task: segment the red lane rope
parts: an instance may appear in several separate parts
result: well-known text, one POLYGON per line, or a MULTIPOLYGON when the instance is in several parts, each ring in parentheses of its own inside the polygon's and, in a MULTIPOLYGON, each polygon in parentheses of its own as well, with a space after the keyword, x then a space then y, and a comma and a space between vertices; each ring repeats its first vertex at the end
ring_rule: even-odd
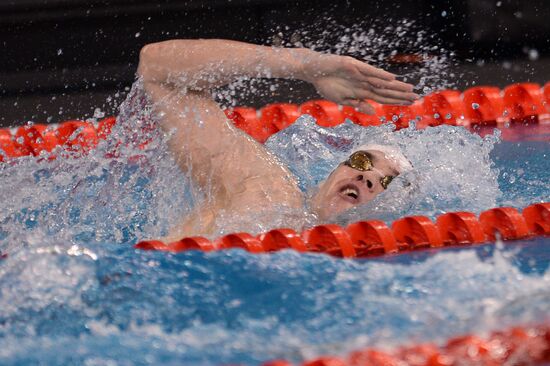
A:
POLYGON ((203 237, 189 237, 170 243, 152 240, 139 242, 134 247, 139 249, 178 252, 189 250, 199 250, 208 251, 240 248, 253 253, 267 253, 285 249, 291 249, 301 252, 323 253, 342 258, 356 258, 373 257, 424 249, 474 245, 484 243, 494 242, 497 236, 505 240, 513 240, 550 235, 550 203, 537 203, 527 207, 521 212, 511 207, 492 208, 483 212, 478 216, 469 212, 453 212, 440 215, 435 222, 424 216, 409 216, 394 221, 390 227, 378 220, 356 222, 344 227, 333 224, 319 225, 299 233, 287 228, 275 229, 257 236, 246 233, 232 233, 211 241, 203 237))
POLYGON ((0 162, 2 161, 25 156, 40 156, 45 152, 48 159, 54 159, 55 155, 51 154, 53 150, 60 146, 66 151, 77 153, 81 155, 85 154, 97 146, 99 140, 104 139, 110 134, 112 128, 116 122, 116 117, 110 117, 100 121, 96 124, 77 120, 64 122, 58 125, 54 125, 34 124, 18 127, 14 129, 0 129, 0 149, 4 154, 0 154, 0 162))
MULTIPOLYGON (((433 93, 409 106, 382 105, 371 101, 376 113, 372 115, 363 114, 348 106, 340 106, 327 100, 311 100, 300 105, 279 103, 268 105, 258 110, 252 108, 238 107, 224 111, 234 124, 260 142, 264 142, 272 135, 294 123, 301 114, 311 114, 320 126, 331 127, 341 124, 347 119, 361 126, 378 126, 385 122, 393 122, 398 129, 409 127, 410 121, 416 120, 417 129, 444 124, 468 127, 476 131, 486 127, 492 127, 507 123, 519 123, 535 125, 550 123, 550 81, 543 87, 533 83, 520 83, 510 85, 502 90, 495 87, 476 87, 468 89, 461 93, 455 90, 446 90, 433 93)), ((116 121, 115 117, 109 117, 95 124, 81 121, 69 121, 56 125, 35 124, 11 129, 0 129, 0 149, 5 153, 0 155, 0 161, 7 159, 30 155, 39 156, 44 152, 51 153, 58 145, 69 151, 85 154, 97 145, 98 141, 107 137, 116 121)), ((503 139, 517 139, 512 131, 504 128, 503 139)), ((56 158, 48 153, 48 159, 56 158)))
MULTIPOLYGON (((409 127, 410 121, 416 121, 417 128, 424 128, 428 126, 449 125, 462 126, 474 129, 485 126, 497 126, 507 123, 537 124, 550 122, 550 81, 543 87, 534 83, 521 83, 509 85, 502 90, 492 86, 470 88, 461 93, 456 90, 445 90, 430 94, 410 106, 384 105, 370 101, 375 110, 375 115, 368 115, 358 112, 353 108, 345 106, 343 107, 327 100, 311 100, 300 105, 290 104, 270 104, 257 111, 251 108, 237 107, 226 111, 226 115, 238 126, 257 140, 263 142, 273 134, 289 126, 302 114, 308 114, 314 117, 320 126, 331 127, 339 125, 347 119, 361 126, 377 126, 385 122, 393 122, 398 129, 409 127)), ((504 134, 504 138, 513 137, 504 134)))
MULTIPOLYGON (((523 327, 516 327, 502 331, 494 332, 487 338, 483 338, 473 335, 466 335, 448 340, 445 345, 439 347, 431 342, 407 347, 402 347, 392 352, 388 352, 370 348, 355 351, 345 357, 326 356, 303 362, 298 365, 303 366, 441 366, 478 365, 492 366, 505 365, 540 365, 550 363, 550 325, 542 324, 537 326, 523 327)), ((274 360, 265 363, 261 366, 293 366, 293 364, 285 360, 274 360)))

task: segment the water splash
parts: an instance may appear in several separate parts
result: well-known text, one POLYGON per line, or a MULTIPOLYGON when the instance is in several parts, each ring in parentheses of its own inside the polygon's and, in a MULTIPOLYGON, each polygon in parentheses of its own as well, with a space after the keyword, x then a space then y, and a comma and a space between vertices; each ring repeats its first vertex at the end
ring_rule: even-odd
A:
MULTIPOLYGON (((305 47, 319 52, 351 56, 375 66, 399 74, 401 80, 415 85, 417 92, 423 95, 439 90, 456 88, 456 81, 463 76, 453 72, 452 68, 457 62, 454 58, 454 53, 443 46, 435 33, 425 31, 416 21, 405 19, 375 19, 367 23, 359 23, 351 25, 341 25, 328 16, 324 16, 312 25, 293 30, 286 28, 274 28, 272 38, 264 42, 276 47, 305 47), (399 57, 404 54, 411 62, 403 62, 399 57)), ((275 96, 281 98, 295 94, 293 86, 282 80, 241 78, 214 93, 215 98, 225 106, 234 106, 249 103, 249 99, 258 100, 265 99, 266 104, 275 96)), ((303 98, 303 95, 297 94, 296 98, 303 98)), ((304 89, 302 85, 297 89, 304 89)))
POLYGON ((144 103, 140 84, 136 83, 126 102, 121 106, 117 124, 109 137, 86 155, 76 152, 56 150, 52 152, 58 158, 49 161, 47 154, 36 157, 25 157, 0 165, 1 178, 0 193, 4 208, 0 213, 0 231, 2 238, 0 250, 9 252, 16 247, 46 242, 53 244, 68 242, 74 244, 96 242, 126 242, 145 237, 158 236, 189 206, 182 203, 192 201, 186 182, 165 146, 165 138, 157 128, 151 128, 151 107, 144 103))

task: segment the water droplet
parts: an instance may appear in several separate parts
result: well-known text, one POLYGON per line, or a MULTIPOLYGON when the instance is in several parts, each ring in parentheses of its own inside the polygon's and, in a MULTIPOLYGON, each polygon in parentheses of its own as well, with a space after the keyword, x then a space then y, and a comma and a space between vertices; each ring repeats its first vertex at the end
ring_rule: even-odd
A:
POLYGON ((477 103, 472 103, 472 109, 477 110, 475 109, 479 109, 480 105, 477 103))
POLYGON ((141 36, 141 34, 142 33, 138 32, 136 33, 135 34, 135 38, 137 38, 141 36))
POLYGON ((96 118, 103 118, 105 116, 105 112, 101 111, 101 109, 99 108, 95 108, 93 117, 96 118))
POLYGON ((395 122, 397 122, 399 118, 397 115, 393 115, 392 117, 392 121, 395 122))
POLYGON ((436 113, 432 116, 436 119, 439 119, 440 118, 440 114, 436 113))
POLYGON ((442 17, 446 17, 447 16, 447 12, 446 11, 442 11, 441 15, 442 17))
POLYGON ((451 113, 447 113, 445 116, 445 119, 449 120, 450 118, 451 120, 452 114, 451 113))
POLYGON ((63 50, 62 49, 58 49, 57 52, 57 54, 58 56, 63 54, 63 50))
POLYGON ((497 1, 496 6, 499 7, 502 5, 502 1, 497 1))
POLYGON ((530 49, 528 52, 528 56, 529 60, 534 61, 538 60, 539 58, 539 54, 538 50, 534 49, 530 49))

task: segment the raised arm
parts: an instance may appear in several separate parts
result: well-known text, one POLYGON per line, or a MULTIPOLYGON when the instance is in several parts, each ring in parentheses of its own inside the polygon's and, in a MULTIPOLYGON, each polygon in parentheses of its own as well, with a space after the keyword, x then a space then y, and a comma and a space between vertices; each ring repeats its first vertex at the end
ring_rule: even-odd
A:
POLYGON ((138 72, 143 79, 145 89, 155 103, 162 128, 173 134, 168 144, 181 168, 190 173, 193 180, 205 189, 210 189, 207 193, 208 202, 202 209, 201 213, 180 226, 180 230, 173 232, 174 236, 204 234, 214 231, 215 217, 222 211, 238 214, 249 212, 255 207, 259 209, 280 204, 292 207, 302 207, 302 196, 291 173, 258 143, 232 125, 211 96, 210 89, 224 85, 242 76, 258 77, 294 78, 312 82, 321 94, 338 103, 353 105, 368 113, 372 108, 363 100, 367 98, 387 103, 408 103, 416 98, 411 86, 396 80, 394 75, 349 57, 324 55, 305 49, 290 49, 266 47, 225 40, 173 40, 145 46, 141 51, 138 72))
POLYGON ((174 87, 202 91, 227 84, 242 76, 256 77, 291 78, 303 80, 312 83, 323 96, 338 103, 345 104, 353 104, 367 113, 373 112, 363 100, 368 99, 387 104, 404 104, 419 98, 412 92, 413 86, 396 80, 395 75, 350 57, 344 56, 322 54, 306 49, 292 49, 261 46, 233 41, 211 39, 213 40, 173 40, 147 45, 141 50, 139 72, 147 82, 160 83, 174 87))

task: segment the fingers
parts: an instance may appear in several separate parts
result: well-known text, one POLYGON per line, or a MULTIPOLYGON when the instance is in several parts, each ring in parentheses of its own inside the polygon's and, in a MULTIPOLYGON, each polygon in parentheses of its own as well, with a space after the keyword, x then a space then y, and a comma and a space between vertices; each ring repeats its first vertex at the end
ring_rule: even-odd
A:
POLYGON ((405 99, 400 99, 382 96, 382 95, 372 93, 374 94, 369 98, 367 99, 370 99, 382 104, 399 105, 411 105, 413 102, 409 100, 405 99))
MULTIPOLYGON (((379 101, 377 98, 386 98, 393 99, 391 103, 400 104, 409 104, 419 99, 419 95, 413 92, 413 86, 409 84, 396 80, 390 82, 378 79, 372 80, 373 78, 367 82, 357 82, 353 84, 353 88, 349 92, 349 97, 353 97, 356 99, 371 99, 379 101)), ((384 104, 389 102, 380 102, 384 104)), ((387 99, 379 99, 382 100, 389 100, 387 99)))
POLYGON ((367 83, 376 88, 390 89, 405 92, 413 92, 414 86, 410 84, 397 80, 389 81, 373 78, 367 78, 367 83))
POLYGON ((409 101, 414 102, 414 101, 419 99, 419 96, 417 94, 410 92, 404 92, 387 89, 376 89, 372 91, 374 92, 374 93, 384 97, 387 97, 395 99, 409 101))
POLYGON ((409 105, 419 98, 415 93, 408 93, 402 92, 383 89, 374 89, 372 90, 360 89, 358 90, 353 90, 352 93, 354 98, 363 100, 365 99, 369 99, 385 104, 409 105))
POLYGON ((355 59, 353 59, 353 63, 359 72, 356 76, 359 81, 368 83, 372 86, 379 88, 390 89, 405 92, 412 92, 414 87, 413 85, 397 80, 396 79, 396 75, 381 69, 355 59))

